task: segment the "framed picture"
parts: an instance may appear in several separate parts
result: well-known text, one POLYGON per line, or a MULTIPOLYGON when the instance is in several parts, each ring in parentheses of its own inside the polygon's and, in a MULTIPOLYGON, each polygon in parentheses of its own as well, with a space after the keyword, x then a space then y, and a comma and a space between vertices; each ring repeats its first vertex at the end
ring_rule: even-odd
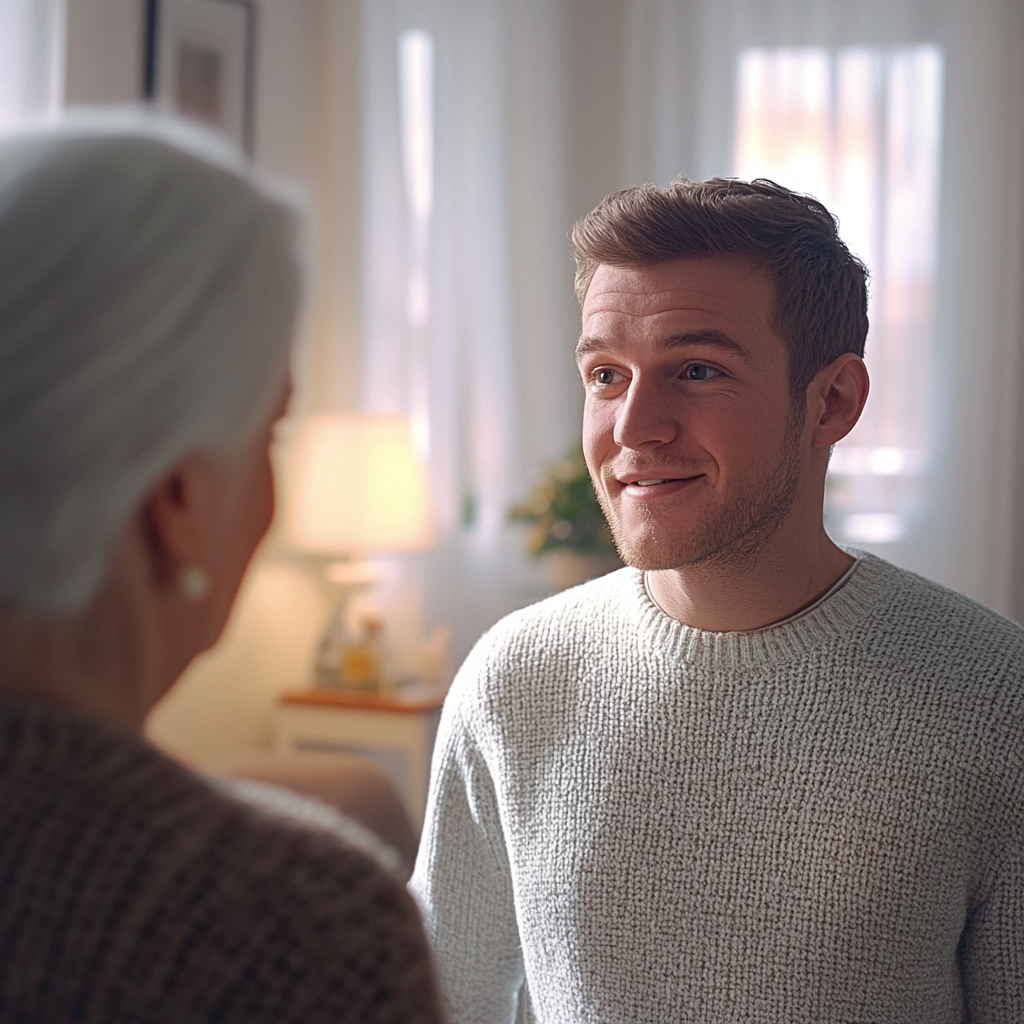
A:
POLYGON ((144 90, 146 98, 161 108, 219 128, 249 154, 253 153, 254 131, 254 71, 256 24, 256 5, 254 0, 146 0, 144 90))

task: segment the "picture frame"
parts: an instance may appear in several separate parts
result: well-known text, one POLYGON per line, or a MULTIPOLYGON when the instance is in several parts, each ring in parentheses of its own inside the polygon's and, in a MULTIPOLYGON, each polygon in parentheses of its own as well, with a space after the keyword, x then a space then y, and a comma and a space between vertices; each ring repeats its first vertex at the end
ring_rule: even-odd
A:
POLYGON ((251 157, 254 151, 255 61, 257 9, 254 0, 146 0, 144 55, 144 97, 157 108, 205 123, 223 132, 251 157))

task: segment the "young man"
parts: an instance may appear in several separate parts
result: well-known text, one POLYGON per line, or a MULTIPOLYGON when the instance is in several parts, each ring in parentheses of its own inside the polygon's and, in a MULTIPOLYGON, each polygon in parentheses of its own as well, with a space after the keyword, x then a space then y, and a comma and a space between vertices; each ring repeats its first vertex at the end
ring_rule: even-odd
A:
POLYGON ((950 1024, 1024 1020, 1024 630, 973 602, 869 555, 836 547, 822 528, 823 489, 829 449, 855 425, 867 395, 865 275, 820 204, 771 184, 713 180, 629 189, 602 202, 573 231, 583 331, 576 352, 585 391, 584 446, 592 478, 627 568, 507 617, 481 640, 457 677, 438 737, 428 819, 414 879, 456 1024, 509 1022, 522 998, 528 1020, 565 1022, 862 1022, 950 1024))

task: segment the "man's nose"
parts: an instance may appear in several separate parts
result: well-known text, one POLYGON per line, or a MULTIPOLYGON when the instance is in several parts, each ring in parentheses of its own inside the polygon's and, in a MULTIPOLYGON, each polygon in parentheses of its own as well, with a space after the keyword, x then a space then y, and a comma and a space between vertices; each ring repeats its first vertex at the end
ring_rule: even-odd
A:
POLYGON ((670 443, 676 439, 678 432, 678 425, 671 397, 653 382, 634 376, 619 408, 613 435, 615 442, 619 447, 637 450, 647 447, 670 443))

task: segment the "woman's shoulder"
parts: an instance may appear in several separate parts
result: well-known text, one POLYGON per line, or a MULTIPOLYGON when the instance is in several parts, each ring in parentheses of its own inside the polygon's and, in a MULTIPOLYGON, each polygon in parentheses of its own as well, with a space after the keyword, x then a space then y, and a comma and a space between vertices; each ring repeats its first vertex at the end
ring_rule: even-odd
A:
POLYGON ((27 1013, 30 1019, 62 1019, 64 999, 87 999, 114 1017, 143 1021, 230 1019, 298 1021, 368 1019, 373 1005, 394 1003, 396 1019, 437 1020, 436 1001, 425 938, 412 900, 381 858, 380 846, 357 826, 299 799, 293 804, 229 790, 190 771, 131 734, 50 708, 0 707, 0 821, 8 841, 0 847, 0 874, 5 896, 0 913, 0 1014, 27 1013))

